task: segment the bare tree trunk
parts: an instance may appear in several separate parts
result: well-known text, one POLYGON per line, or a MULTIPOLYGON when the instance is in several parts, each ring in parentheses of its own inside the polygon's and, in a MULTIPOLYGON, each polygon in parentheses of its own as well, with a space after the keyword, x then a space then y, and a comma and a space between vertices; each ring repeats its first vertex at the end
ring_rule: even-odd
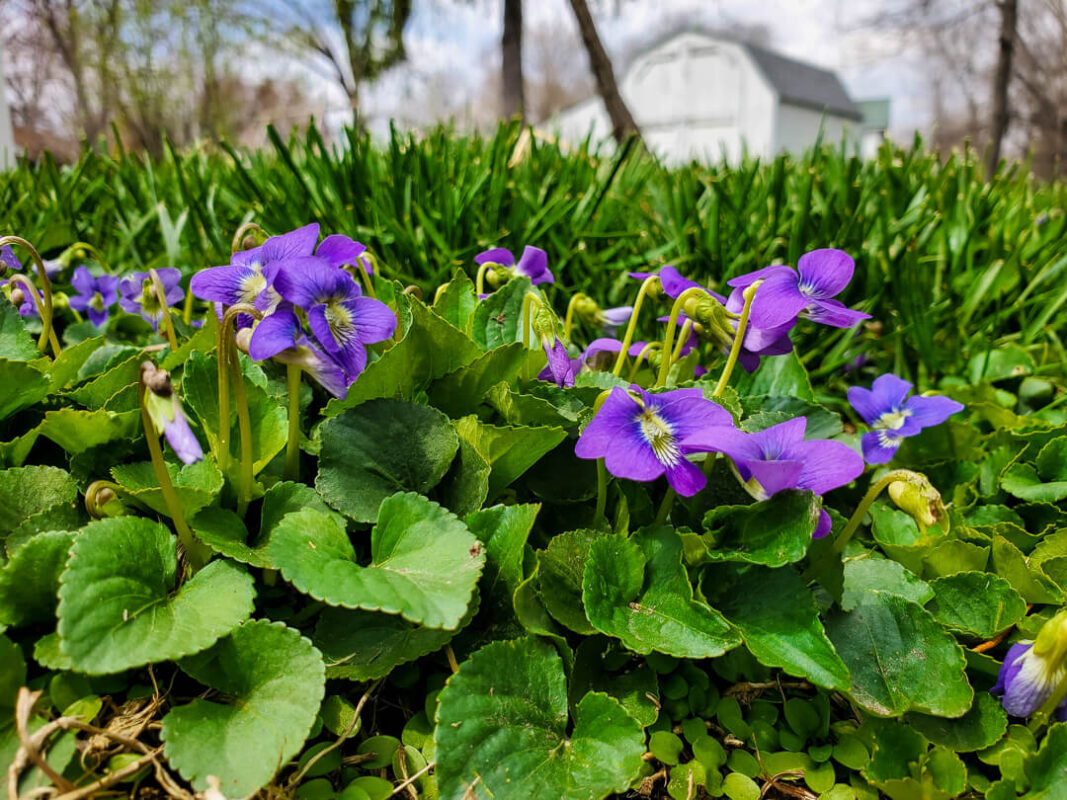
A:
POLYGON ((590 62, 590 66, 597 84, 598 90, 603 100, 612 125, 612 133, 616 141, 621 144, 631 135, 640 138, 640 132, 619 91, 610 60, 601 42, 586 0, 570 0, 590 62))
POLYGON ((502 115, 509 119, 516 117, 525 121, 525 104, 522 53, 522 35, 523 31, 522 0, 505 0, 504 5, 503 33, 501 46, 502 60, 502 115))
POLYGON ((993 115, 988 170, 988 175, 992 176, 1000 161, 1003 140, 1009 123, 1008 92, 1016 36, 1018 0, 1000 0, 1001 21, 999 39, 999 50, 993 89, 993 115))

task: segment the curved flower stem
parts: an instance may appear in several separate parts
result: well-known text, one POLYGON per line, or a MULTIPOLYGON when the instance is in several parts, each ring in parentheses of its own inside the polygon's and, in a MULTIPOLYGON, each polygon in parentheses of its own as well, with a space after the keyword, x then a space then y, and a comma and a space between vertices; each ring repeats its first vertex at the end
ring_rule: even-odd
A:
POLYGON ((523 300, 521 317, 522 331, 522 342, 525 348, 530 349, 529 337, 532 321, 534 316, 543 306, 541 299, 532 292, 527 292, 524 296, 523 300), (536 310, 533 305, 537 306, 536 310))
POLYGON ((642 305, 647 294, 660 284, 658 276, 654 275, 645 279, 642 283, 634 303, 632 312, 613 371, 613 375, 617 376, 621 375, 623 365, 627 356, 627 352, 632 342, 637 323, 642 305))
POLYGON ((255 231, 262 235, 264 239, 268 237, 267 233, 259 224, 252 222, 246 222, 239 226, 235 233, 231 243, 231 255, 241 251, 244 237, 250 232, 255 231))
POLYGON ((209 551, 194 537, 185 520, 183 512, 164 460, 158 434, 149 416, 145 402, 146 388, 143 376, 139 379, 139 396, 141 417, 154 471, 180 542, 185 551, 191 572, 195 573, 206 564, 210 556, 209 551))
POLYGON ((608 474, 604 459, 597 459, 596 465, 597 473, 597 499, 594 520, 594 524, 605 517, 607 497, 608 474))
MULTIPOLYGON (((13 273, 9 279, 10 283, 20 286, 26 291, 30 300, 34 305, 42 319, 42 324, 45 317, 45 311, 43 302, 39 300, 38 291, 32 282, 25 276, 18 273, 13 273)), ((53 328, 50 324, 47 328, 47 339, 53 352, 53 357, 58 357, 60 350, 59 344, 53 328)))
MULTIPOLYGON (((377 299, 372 277, 362 263, 358 263, 356 267, 359 274, 359 278, 365 289, 368 296, 374 299, 377 299)), ((420 292, 419 299, 421 299, 421 290, 420 292)))
POLYGON ((834 542, 833 550, 834 554, 840 554, 853 536, 873 503, 884 489, 896 480, 908 480, 914 473, 908 470, 891 470, 874 483, 870 487, 846 525, 834 542))
POLYGON ((587 298, 586 294, 579 292, 572 296, 568 304, 564 322, 564 339, 569 341, 572 329, 575 308, 577 303, 587 298))
POLYGON ((679 334, 678 341, 676 345, 671 359, 672 364, 677 362, 681 357, 681 352, 687 342, 693 327, 693 323, 691 319, 687 319, 683 325, 679 334))
POLYGON ((1032 733, 1036 734, 1046 726, 1053 717, 1058 707, 1067 695, 1067 678, 1064 678, 1057 686, 1031 719, 1027 726, 1032 733))
POLYGON ((692 287, 680 293, 672 307, 663 341, 663 348, 660 369, 656 384, 657 388, 665 385, 672 362, 674 335, 677 325, 677 321, 686 302, 691 298, 707 295, 707 291, 699 287, 692 287))
MULTIPOLYGON (((234 304, 225 311, 220 328, 222 339, 220 339, 227 352, 219 352, 219 362, 220 376, 228 369, 233 378, 233 393, 237 411, 241 445, 241 466, 239 475, 238 514, 243 516, 251 497, 251 490, 253 467, 252 435, 250 415, 239 354, 233 342, 232 329, 238 314, 246 314, 258 320, 262 318, 262 313, 251 304, 234 304)), ((228 427, 228 419, 224 422, 220 413, 220 429, 224 426, 228 427)), ((224 379, 220 377, 220 386, 224 379)))
POLYGON ((654 521, 654 525, 661 525, 665 524, 668 517, 673 508, 676 497, 676 492, 672 487, 668 486, 667 492, 665 494, 658 510, 654 521))
POLYGON ((747 330, 749 316, 756 292, 762 281, 757 280, 743 291, 744 305, 740 316, 727 362, 713 392, 713 396, 720 396, 727 384, 743 347, 744 337, 747 330))
POLYGON ((29 253, 37 269, 38 279, 43 300, 43 306, 40 310, 42 322, 42 331, 38 341, 38 350, 43 352, 47 345, 51 345, 54 357, 58 357, 60 353, 59 343, 53 332, 53 296, 51 283, 40 254, 30 242, 21 237, 10 235, 0 237, 0 247, 7 245, 18 245, 29 253))
POLYGON ((633 382, 643 360, 656 350, 661 348, 661 342, 657 341, 653 341, 645 345, 638 354, 628 374, 628 381, 633 382))
POLYGON ((87 513, 94 519, 100 519, 106 515, 101 512, 101 507, 113 498, 107 498, 101 503, 100 494, 105 491, 111 492, 113 497, 127 491, 118 484, 107 480, 97 480, 89 484, 85 491, 84 505, 87 513))
POLYGON ((302 367, 290 363, 287 367, 288 412, 288 436, 286 450, 284 474, 287 480, 294 481, 299 480, 300 462, 299 440, 300 436, 300 398, 302 367))
POLYGON ((491 267, 491 262, 485 262, 479 266, 475 282, 476 293, 478 298, 484 293, 484 282, 486 273, 491 267))
POLYGON ((165 330, 166 336, 170 344, 171 350, 174 351, 178 349, 177 337, 175 331, 169 308, 166 299, 166 290, 157 272, 154 268, 150 268, 148 272, 156 297, 161 309, 161 323, 165 330))

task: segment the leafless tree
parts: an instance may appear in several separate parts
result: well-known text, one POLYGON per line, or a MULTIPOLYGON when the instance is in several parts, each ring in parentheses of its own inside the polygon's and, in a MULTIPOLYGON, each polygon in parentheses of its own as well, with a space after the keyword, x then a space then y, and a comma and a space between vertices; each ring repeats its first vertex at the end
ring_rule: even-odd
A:
POLYGON ((602 98, 612 126, 612 135, 620 144, 633 135, 640 140, 640 132, 618 88, 611 61, 605 50, 597 31, 595 23, 586 0, 570 0, 582 40, 588 55, 591 69, 599 92, 602 98))

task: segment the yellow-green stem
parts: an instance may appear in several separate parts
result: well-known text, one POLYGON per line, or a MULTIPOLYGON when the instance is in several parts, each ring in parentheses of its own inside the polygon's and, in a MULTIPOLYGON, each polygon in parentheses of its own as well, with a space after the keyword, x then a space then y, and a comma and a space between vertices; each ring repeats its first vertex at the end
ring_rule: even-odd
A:
POLYGON ((627 352, 632 342, 641 309, 646 296, 659 282, 658 276, 654 275, 645 279, 642 283, 633 305, 633 310, 622 341, 622 345, 613 370, 613 375, 620 376, 627 356, 627 352))
MULTIPOLYGON (((42 325, 44 319, 45 311, 43 301, 39 299, 37 291, 33 283, 26 276, 16 273, 9 278, 10 283, 22 287, 28 295, 28 300, 34 305, 42 319, 42 325)), ((54 357, 58 357, 60 350, 59 345, 53 327, 48 325, 47 334, 47 341, 51 346, 54 357)))
POLYGON ((1028 725, 1030 731, 1036 734, 1046 726, 1055 713, 1058 707, 1067 695, 1067 678, 1064 678, 1056 687, 1050 695, 1031 719, 1028 725))
POLYGON ((287 367, 288 410, 288 436, 286 448, 285 467, 286 480, 295 481, 299 480, 300 460, 299 442, 300 436, 300 398, 302 367, 290 363, 287 367))
POLYGON ((576 304, 580 301, 588 298, 584 293, 578 292, 572 296, 568 304, 564 322, 564 339, 570 342, 570 338, 573 324, 573 320, 576 304))
POLYGON ((874 483, 870 487, 846 525, 834 542, 833 550, 834 554, 840 554, 853 536, 873 503, 884 489, 891 483, 898 480, 907 480, 913 473, 907 470, 894 470, 887 473, 874 483))
POLYGON ((84 500, 84 505, 87 513, 94 519, 99 519, 104 516, 100 510, 100 504, 98 501, 98 494, 105 489, 109 490, 116 495, 125 494, 126 490, 118 484, 110 481, 102 480, 96 480, 89 484, 85 491, 84 500))
POLYGON ((161 325, 164 329, 172 351, 178 350, 177 338, 172 320, 169 307, 166 300, 166 290, 164 285, 157 272, 154 268, 149 268, 148 273, 161 310, 161 325))
POLYGON ((140 412, 153 468, 163 497, 179 539, 185 551, 190 570, 194 573, 204 566, 210 556, 209 551, 195 539, 185 520, 183 512, 164 460, 159 438, 148 412, 145 402, 146 387, 142 376, 139 386, 140 412))
POLYGON ((479 299, 484 292, 484 281, 486 272, 491 268, 491 262, 487 262, 480 265, 476 277, 475 285, 477 295, 479 299))
POLYGON ((645 345, 638 354, 634 360, 634 362, 631 366, 627 379, 629 382, 633 382, 643 360, 656 350, 661 349, 661 342, 657 341, 653 341, 645 345))
POLYGON ((673 507, 676 496, 676 491, 669 485, 667 491, 661 503, 655 519, 654 524, 661 525, 665 523, 673 507))
POLYGON ((42 330, 38 342, 38 349, 41 353, 51 344, 54 357, 58 357, 60 353, 59 343, 53 331, 53 296, 51 283, 42 259, 35 247, 26 239, 16 236, 2 236, 0 240, 0 247, 13 244, 21 247, 29 253, 36 267, 43 301, 43 307, 40 311, 42 322, 42 330))
POLYGON ((361 262, 356 265, 361 281, 368 296, 372 298, 376 299, 376 294, 373 282, 373 278, 361 262))
POLYGON ((605 459, 597 459, 597 497, 596 510, 594 518, 594 524, 596 524, 605 517, 607 496, 608 474, 605 463, 605 459))
POLYGON ((530 346, 529 337, 533 317, 543 305, 539 297, 531 292, 528 292, 523 299, 521 318, 522 330, 522 343, 528 350, 530 346), (536 303, 537 309, 532 308, 536 303))
POLYGON ((243 240, 249 231, 257 231, 267 239, 267 232, 259 225, 253 222, 246 222, 241 225, 235 233, 231 243, 231 255, 239 252, 242 248, 243 240))
POLYGON ((195 297, 191 291, 186 294, 182 312, 182 320, 186 325, 190 325, 192 320, 192 314, 194 306, 195 297))
POLYGON ((693 324, 692 320, 687 319, 683 325, 679 334, 677 343, 672 356, 672 364, 678 361, 681 357, 681 353, 685 346, 692 330, 693 324))
POLYGON ((756 292, 762 281, 758 280, 743 291, 744 304, 726 364, 713 392, 713 396, 720 396, 728 384, 729 379, 738 360, 743 344, 744 338, 747 328, 749 316, 756 292))
MULTIPOLYGON (((236 304, 226 309, 220 327, 223 338, 220 342, 226 350, 218 353, 220 368, 228 370, 233 382, 233 396, 237 413, 241 445, 241 457, 238 490, 238 514, 243 516, 251 497, 251 487, 253 474, 253 446, 250 415, 239 354, 233 342, 233 327, 238 315, 246 314, 258 320, 262 318, 262 313, 251 304, 236 304)), ((228 414, 224 424, 220 414, 220 429, 224 425, 228 428, 228 414)))
POLYGON ((660 369, 656 384, 656 388, 665 386, 667 378, 672 362, 674 336, 678 319, 686 302, 693 297, 705 296, 709 293, 705 289, 698 287, 692 287, 680 293, 673 305, 668 319, 667 326, 663 341, 663 346, 660 369))
POLYGON ((224 319, 217 328, 217 391, 219 412, 215 454, 219 469, 225 474, 229 464, 229 451, 230 429, 229 419, 230 409, 230 383, 228 365, 228 356, 230 345, 230 336, 224 319))

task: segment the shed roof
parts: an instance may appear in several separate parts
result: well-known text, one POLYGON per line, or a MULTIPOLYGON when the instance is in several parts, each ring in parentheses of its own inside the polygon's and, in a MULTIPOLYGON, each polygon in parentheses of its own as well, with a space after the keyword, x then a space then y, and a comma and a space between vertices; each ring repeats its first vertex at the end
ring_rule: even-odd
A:
POLYGON ((848 95, 841 81, 834 72, 778 54, 755 45, 741 42, 741 46, 747 51, 767 80, 777 92, 783 102, 829 112, 858 121, 862 119, 861 111, 848 95))

